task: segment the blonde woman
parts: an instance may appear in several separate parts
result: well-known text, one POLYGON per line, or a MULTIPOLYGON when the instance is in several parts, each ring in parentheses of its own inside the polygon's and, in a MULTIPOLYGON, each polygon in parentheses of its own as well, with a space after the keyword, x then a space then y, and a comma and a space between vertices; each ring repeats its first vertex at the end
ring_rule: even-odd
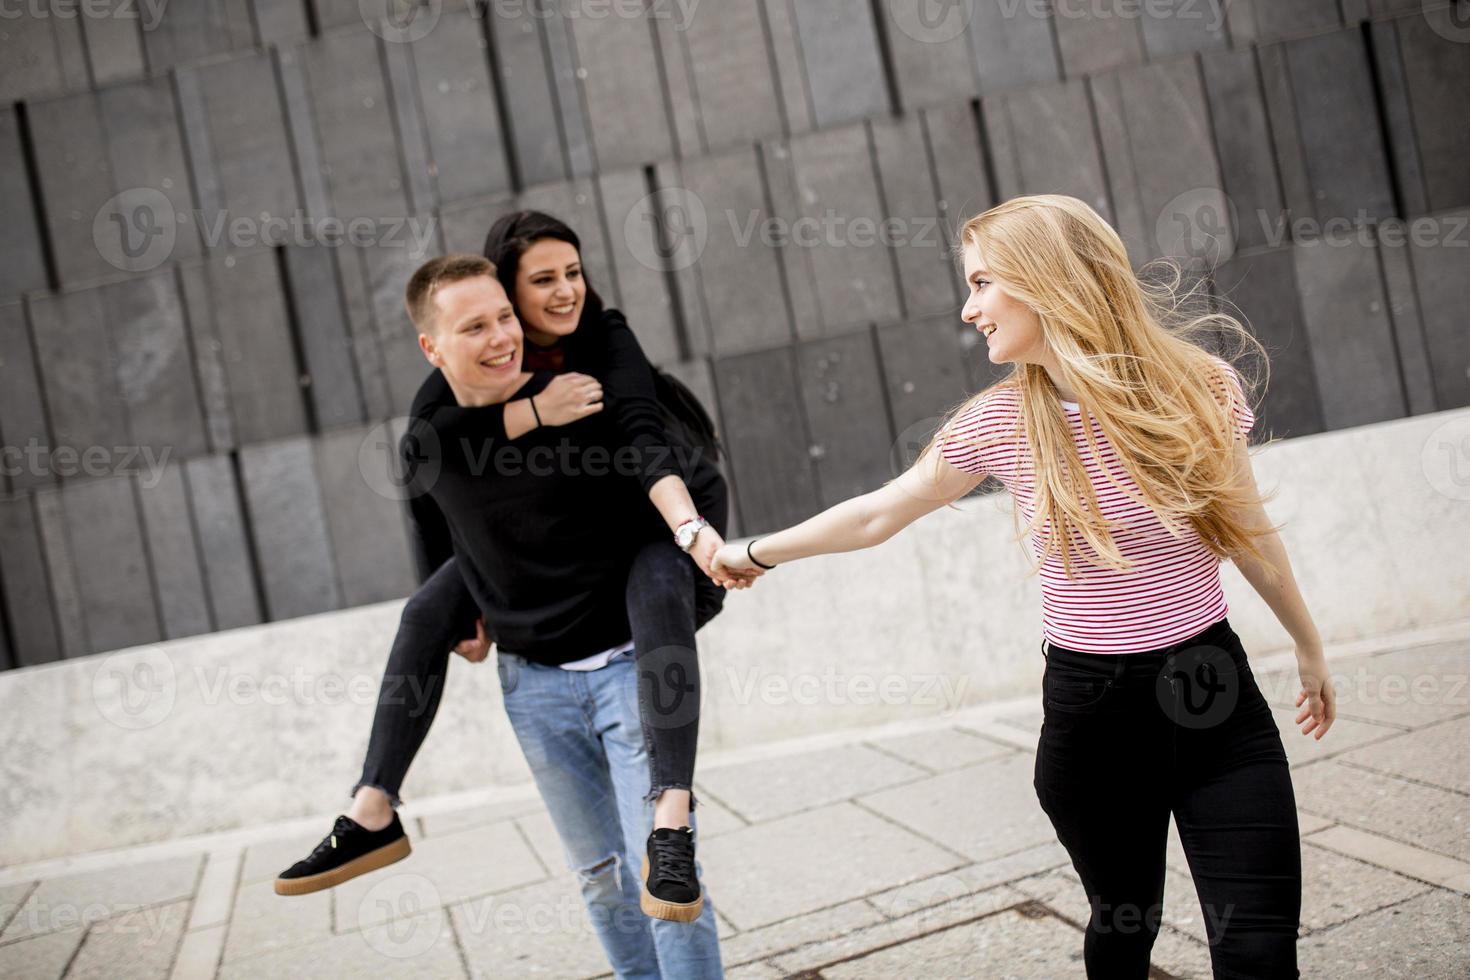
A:
POLYGON ((1177 283, 1148 287, 1134 274, 1119 236, 1085 203, 1070 197, 1046 195, 1011 200, 966 222, 960 238, 969 297, 961 315, 984 336, 991 362, 1015 365, 1010 374, 957 409, 912 468, 880 490, 843 502, 794 527, 716 553, 717 567, 762 571, 799 558, 871 547, 994 476, 1012 495, 1037 562, 1043 590, 1044 725, 1037 751, 1035 789, 1087 892, 1092 910, 1083 949, 1089 977, 1146 978, 1161 911, 1168 822, 1174 815, 1207 922, 1215 977, 1297 977, 1295 943, 1300 911, 1300 850, 1293 792, 1280 736, 1227 619, 1218 562, 1231 559, 1295 641, 1301 684, 1296 723, 1319 740, 1333 724, 1336 704, 1321 641, 1296 585, 1286 551, 1264 513, 1245 443, 1254 419, 1234 368, 1188 339, 1197 333, 1246 335, 1238 322, 1215 314, 1180 323, 1177 283))

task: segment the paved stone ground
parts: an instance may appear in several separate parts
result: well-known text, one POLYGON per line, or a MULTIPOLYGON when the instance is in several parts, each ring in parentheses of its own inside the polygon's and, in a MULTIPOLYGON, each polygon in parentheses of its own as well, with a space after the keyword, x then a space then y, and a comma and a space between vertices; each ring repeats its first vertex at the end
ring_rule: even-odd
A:
MULTIPOLYGON (((1080 978, 1082 892, 1029 785, 1039 708, 1024 702, 964 713, 923 728, 888 729, 767 748, 702 768, 701 855, 719 917, 728 974, 740 978, 969 977, 1080 978)), ((327 893, 285 900, 272 894, 271 877, 314 845, 326 822, 297 825, 288 836, 230 835, 0 873, 0 978, 386 977, 592 977, 606 969, 538 799, 500 794, 494 802, 408 809, 415 853, 405 862, 327 893)), ((1290 731, 1292 676, 1279 659, 1262 661, 1257 672, 1287 734, 1301 816, 1305 873, 1301 963, 1306 978, 1451 978, 1470 972, 1470 637, 1404 649, 1391 644, 1334 661, 1342 686, 1341 720, 1326 741, 1315 744, 1290 731)), ((1171 845, 1164 927, 1155 950, 1155 978, 1209 976, 1202 917, 1177 839, 1171 845)))

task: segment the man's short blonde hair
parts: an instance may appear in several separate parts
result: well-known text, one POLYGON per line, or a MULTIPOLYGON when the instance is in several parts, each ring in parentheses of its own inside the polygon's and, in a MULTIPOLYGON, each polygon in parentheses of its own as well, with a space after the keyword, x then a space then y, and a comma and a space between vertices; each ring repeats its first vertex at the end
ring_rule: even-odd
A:
POLYGON ((497 270, 494 264, 482 256, 471 254, 451 254, 432 259, 421 265, 413 274, 407 286, 405 300, 408 315, 418 333, 433 333, 436 319, 435 300, 437 291, 443 286, 484 275, 496 280, 497 270))

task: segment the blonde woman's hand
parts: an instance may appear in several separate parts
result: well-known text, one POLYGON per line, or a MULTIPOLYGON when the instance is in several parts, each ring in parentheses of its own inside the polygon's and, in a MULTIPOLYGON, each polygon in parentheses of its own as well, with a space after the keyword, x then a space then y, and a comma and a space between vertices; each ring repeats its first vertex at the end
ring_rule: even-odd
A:
POLYGON ((758 567, 750 560, 744 548, 736 545, 725 544, 715 553, 712 563, 712 567, 716 573, 728 576, 738 581, 734 588, 747 588, 766 571, 758 567))
POLYGON ((492 644, 487 637, 483 618, 478 618, 476 625, 476 637, 460 641, 454 648, 454 652, 473 664, 485 661, 492 644))
POLYGON ((1335 720, 1337 700, 1324 652, 1320 649, 1308 650, 1298 648, 1297 655, 1301 688, 1294 704, 1300 709, 1294 721, 1301 726, 1302 735, 1311 735, 1318 740, 1325 736, 1335 720))
POLYGON ((572 372, 555 376, 543 391, 534 396, 532 400, 537 414, 543 425, 551 426, 565 425, 601 411, 603 407, 603 391, 601 383, 590 375, 572 372))

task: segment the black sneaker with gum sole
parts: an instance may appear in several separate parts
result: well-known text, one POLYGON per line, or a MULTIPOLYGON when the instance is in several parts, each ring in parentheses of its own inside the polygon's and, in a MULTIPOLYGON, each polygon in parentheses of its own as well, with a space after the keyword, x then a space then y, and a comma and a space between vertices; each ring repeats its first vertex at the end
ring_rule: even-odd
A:
POLYGON ((339 815, 332 830, 308 857, 294 864, 275 879, 274 887, 276 894, 290 896, 307 894, 333 887, 362 874, 379 869, 407 857, 412 852, 409 840, 396 813, 390 824, 380 831, 369 831, 344 815, 339 815))
POLYGON ((639 905, 645 914, 655 918, 680 922, 694 922, 702 912, 704 899, 695 871, 694 831, 687 826, 678 829, 660 828, 650 834, 642 864, 642 886, 639 905))

